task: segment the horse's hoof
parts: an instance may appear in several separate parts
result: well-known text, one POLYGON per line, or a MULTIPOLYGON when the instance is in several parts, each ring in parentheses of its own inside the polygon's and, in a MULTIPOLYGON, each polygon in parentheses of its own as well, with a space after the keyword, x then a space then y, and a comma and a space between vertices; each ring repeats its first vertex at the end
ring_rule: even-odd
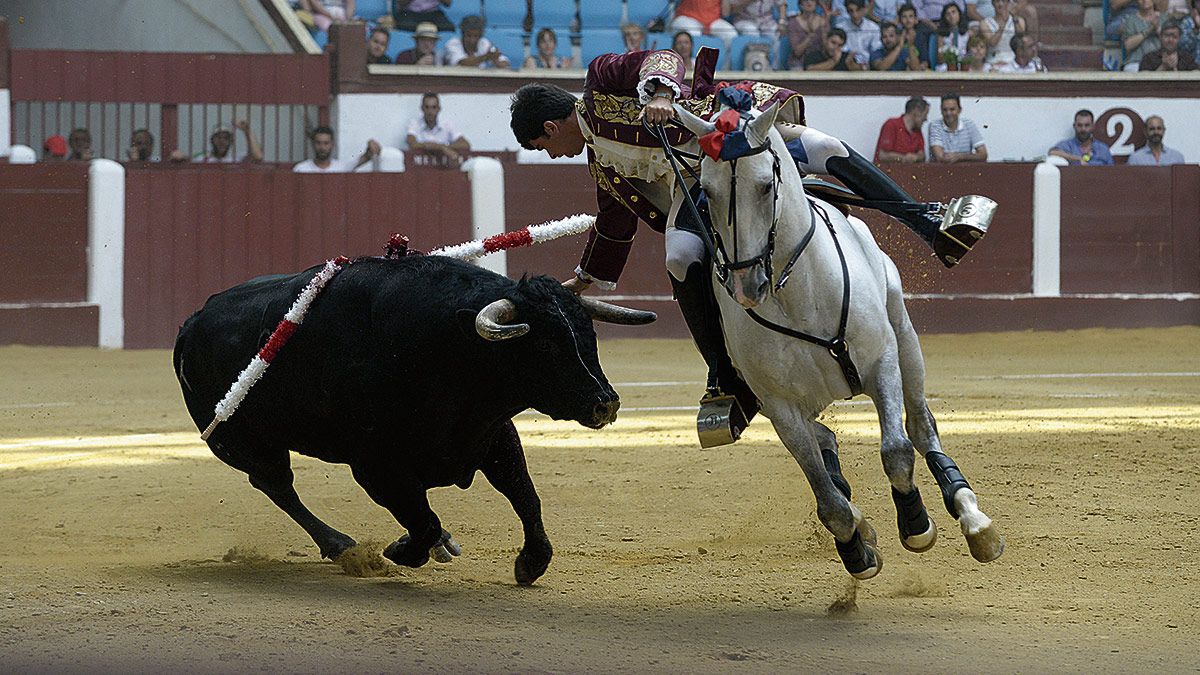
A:
POLYGON ((882 557, 877 547, 877 538, 874 528, 864 519, 860 520, 852 538, 845 543, 835 541, 835 546, 846 570, 855 578, 861 580, 870 579, 877 575, 882 568, 882 557))
POLYGON ((925 532, 907 537, 901 536, 901 544, 908 551, 916 553, 922 553, 927 551, 935 545, 937 538, 937 527, 932 517, 927 516, 928 523, 928 527, 925 532))
POLYGON ((984 563, 993 561, 1000 557, 1004 550, 1005 544, 1004 538, 993 524, 988 524, 988 526, 975 533, 964 533, 972 556, 979 562, 984 563))
POLYGON ((865 557, 870 561, 868 567, 859 571, 850 573, 854 578, 860 580, 865 580, 873 578, 881 571, 883 564, 883 560, 881 555, 875 545, 864 541, 863 545, 866 555, 865 557))

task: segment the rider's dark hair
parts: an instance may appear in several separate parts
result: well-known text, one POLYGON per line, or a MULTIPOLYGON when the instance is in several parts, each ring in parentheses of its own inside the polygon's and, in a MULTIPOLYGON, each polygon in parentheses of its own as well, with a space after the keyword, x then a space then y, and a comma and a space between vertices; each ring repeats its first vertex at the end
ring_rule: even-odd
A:
POLYGON ((517 141, 523 148, 533 150, 532 140, 544 136, 544 122, 561 120, 568 117, 574 109, 577 97, 561 88, 551 84, 532 83, 523 86, 513 95, 510 106, 511 116, 510 124, 517 141))

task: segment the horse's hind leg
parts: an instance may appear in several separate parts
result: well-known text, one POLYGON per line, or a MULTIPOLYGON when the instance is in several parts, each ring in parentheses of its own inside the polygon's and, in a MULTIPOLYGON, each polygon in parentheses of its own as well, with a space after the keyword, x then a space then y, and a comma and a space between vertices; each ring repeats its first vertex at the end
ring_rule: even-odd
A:
POLYGON ((769 416, 780 438, 799 464, 811 486, 816 500, 818 518, 834 536, 836 548, 846 570, 855 578, 864 580, 874 577, 882 568, 882 558, 876 546, 875 532, 857 508, 835 485, 821 455, 812 421, 801 416, 793 409, 774 409, 769 416))
POLYGON ((876 366, 874 378, 864 382, 866 392, 873 400, 878 414, 881 432, 881 459, 892 488, 892 498, 897 510, 897 523, 902 545, 908 550, 919 553, 929 550, 936 541, 937 529, 933 519, 929 516, 913 478, 914 454, 913 443, 905 433, 903 422, 903 403, 901 377, 894 341, 888 347, 876 366))
POLYGON ((906 426, 910 438, 924 458, 940 489, 947 510, 959 523, 973 557, 980 562, 989 562, 1000 557, 1004 549, 1004 540, 990 518, 979 509, 976 495, 955 462, 942 450, 935 420, 927 405, 924 390, 924 363, 917 337, 897 290, 895 301, 889 293, 889 311, 897 335, 905 405, 907 415, 906 426))

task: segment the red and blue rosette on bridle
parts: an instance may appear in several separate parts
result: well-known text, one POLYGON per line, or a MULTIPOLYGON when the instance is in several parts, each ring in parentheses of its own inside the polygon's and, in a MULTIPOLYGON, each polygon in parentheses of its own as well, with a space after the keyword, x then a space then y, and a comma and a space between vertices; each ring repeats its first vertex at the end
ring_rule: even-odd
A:
POLYGON ((743 130, 739 129, 743 114, 750 111, 754 102, 750 84, 741 83, 731 86, 725 85, 720 88, 718 95, 718 101, 722 111, 714 122, 717 129, 697 139, 703 152, 715 161, 736 159, 747 154, 753 149, 743 130))

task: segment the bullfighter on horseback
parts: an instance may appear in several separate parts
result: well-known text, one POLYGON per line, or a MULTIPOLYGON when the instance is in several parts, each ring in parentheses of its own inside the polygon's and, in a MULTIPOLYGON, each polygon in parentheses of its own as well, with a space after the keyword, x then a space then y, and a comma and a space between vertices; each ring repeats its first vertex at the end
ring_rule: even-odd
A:
MULTIPOLYGON (((582 100, 556 86, 536 83, 523 86, 513 95, 511 125, 518 142, 526 149, 546 151, 551 157, 576 156, 586 149, 590 171, 597 184, 598 215, 574 276, 564 284, 578 294, 593 284, 613 290, 625 265, 640 219, 666 236, 666 267, 685 321, 708 368, 706 393, 701 401, 701 420, 706 415, 706 403, 734 398, 738 404, 728 416, 729 442, 735 440, 759 408, 756 398, 732 366, 724 342, 701 228, 684 204, 684 191, 676 188, 675 172, 653 127, 673 120, 675 103, 704 118, 716 111, 719 86, 713 83, 717 51, 703 48, 697 56, 692 86, 684 84, 684 62, 674 51, 665 50, 603 55, 593 60, 588 69, 582 100)), ((953 200, 949 205, 917 202, 877 167, 842 141, 805 125, 803 99, 798 93, 762 82, 743 82, 737 86, 751 93, 755 108, 763 109, 774 103, 780 107, 778 127, 802 173, 826 174, 836 178, 861 199, 860 204, 878 209, 900 220, 931 246, 936 256, 948 267, 954 266, 986 232, 986 219, 960 219, 953 200)), ((674 147, 695 153, 698 143, 686 128, 665 127, 666 140, 674 147)))

